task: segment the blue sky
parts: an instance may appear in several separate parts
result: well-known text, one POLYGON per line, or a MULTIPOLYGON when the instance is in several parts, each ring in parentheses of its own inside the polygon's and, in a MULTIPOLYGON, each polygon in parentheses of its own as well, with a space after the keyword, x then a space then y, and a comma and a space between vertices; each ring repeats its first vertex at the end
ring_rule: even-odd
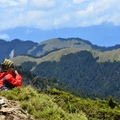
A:
POLYGON ((24 40, 31 40, 36 42, 40 42, 45 40, 54 38, 59 37, 67 37, 65 38, 74 37, 79 37, 83 39, 86 39, 95 44, 103 46, 109 46, 117 44, 120 44, 120 36, 118 32, 119 32, 120 28, 120 0, 0 0, 0 39, 11 40, 16 38, 24 40))

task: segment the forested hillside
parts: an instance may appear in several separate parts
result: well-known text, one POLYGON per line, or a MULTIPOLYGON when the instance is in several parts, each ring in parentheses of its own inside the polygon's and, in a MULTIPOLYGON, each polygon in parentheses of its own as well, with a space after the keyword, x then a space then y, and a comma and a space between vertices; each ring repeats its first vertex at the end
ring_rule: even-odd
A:
POLYGON ((120 90, 119 86, 120 80, 120 62, 115 61, 113 62, 108 61, 100 63, 95 61, 99 60, 98 59, 98 57, 94 58, 90 52, 86 51, 82 51, 74 54, 69 54, 62 57, 59 62, 54 61, 52 62, 43 62, 36 67, 33 72, 35 74, 43 77, 54 78, 55 78, 66 85, 71 87, 77 90, 82 90, 83 92, 83 93, 91 95, 98 95, 104 98, 106 98, 110 95, 119 100, 120 96, 120 90))
POLYGON ((81 92, 83 91, 73 89, 72 87, 66 85, 59 81, 55 78, 50 78, 38 76, 34 74, 33 74, 29 71, 24 70, 22 67, 18 66, 16 66, 16 68, 20 75, 21 74, 22 76, 23 86, 27 86, 29 85, 36 89, 46 93, 48 91, 46 90, 51 88, 56 88, 56 89, 71 93, 72 94, 79 97, 85 98, 87 97, 86 95, 81 92))

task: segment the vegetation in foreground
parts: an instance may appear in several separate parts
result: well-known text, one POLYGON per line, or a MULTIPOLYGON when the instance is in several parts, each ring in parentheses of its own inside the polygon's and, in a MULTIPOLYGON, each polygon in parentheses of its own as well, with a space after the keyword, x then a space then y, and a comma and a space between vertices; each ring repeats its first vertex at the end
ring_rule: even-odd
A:
POLYGON ((13 90, 7 91, 0 91, 0 94, 8 99, 13 100, 20 101, 21 107, 25 110, 29 112, 34 118, 36 120, 96 120, 100 119, 109 120, 116 120, 120 119, 120 105, 110 97, 108 100, 102 100, 98 99, 94 100, 89 99, 85 99, 77 97, 74 96, 69 93, 57 90, 58 89, 48 89, 48 93, 46 94, 37 90, 36 90, 29 86, 25 87, 15 88, 13 90))

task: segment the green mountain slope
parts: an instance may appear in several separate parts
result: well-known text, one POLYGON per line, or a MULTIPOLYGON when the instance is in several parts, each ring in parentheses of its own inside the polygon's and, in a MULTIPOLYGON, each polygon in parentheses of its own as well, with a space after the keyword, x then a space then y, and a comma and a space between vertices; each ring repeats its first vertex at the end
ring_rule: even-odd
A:
POLYGON ((115 99, 119 99, 120 97, 119 93, 120 93, 119 85, 120 81, 119 81, 120 76, 120 72, 119 65, 120 67, 119 56, 120 50, 109 51, 105 52, 100 52, 91 50, 89 51, 84 51, 76 48, 74 53, 69 54, 72 49, 64 49, 57 51, 51 53, 41 58, 37 58, 37 59, 24 56, 20 56, 13 59, 11 59, 15 62, 16 60, 18 63, 18 57, 21 62, 20 63, 24 69, 28 70, 32 70, 33 73, 42 77, 53 78, 55 78, 66 85, 71 87, 77 90, 82 90, 83 93, 91 95, 98 95, 102 97, 106 98, 110 95, 112 95, 115 99), (69 50, 69 53, 65 51, 69 50), (81 50, 80 51, 80 52, 77 51, 81 50), (22 58, 22 59, 19 58, 23 57, 22 58))
POLYGON ((26 71, 22 68, 17 66, 16 67, 17 71, 22 75, 22 80, 23 86, 27 86, 29 85, 36 89, 37 89, 46 93, 48 88, 56 88, 56 89, 68 92, 76 96, 83 97, 81 98, 86 98, 86 94, 85 96, 79 89, 79 91, 74 89, 73 88, 66 85, 62 83, 55 78, 49 78, 45 77, 37 76, 36 75, 31 73, 32 72, 26 71))
POLYGON ((98 95, 104 97, 108 97, 109 95, 113 95, 112 96, 119 99, 120 98, 119 94, 120 90, 119 87, 120 79, 120 62, 115 62, 117 61, 112 62, 106 61, 108 62, 103 62, 101 63, 97 62, 98 58, 93 58, 92 54, 90 52, 86 51, 82 51, 74 54, 70 54, 62 57, 60 61, 58 62, 44 62, 40 64, 35 68, 33 72, 38 75, 45 77, 45 76, 51 78, 53 77, 56 78, 65 84, 72 87, 73 88, 79 90, 79 89, 83 91, 84 93, 89 94, 93 94, 98 95))
POLYGON ((119 112, 120 106, 120 105, 110 97, 108 100, 104 100, 96 99, 97 100, 85 99, 79 98, 74 96, 69 93, 61 91, 54 89, 49 89, 47 94, 44 93, 39 91, 35 90, 29 86, 27 87, 19 87, 9 91, 0 91, 0 94, 8 99, 13 100, 20 101, 21 107, 25 110, 27 110, 30 115, 32 115, 35 120, 96 120, 100 119, 111 120, 119 120, 120 116, 120 110, 119 112))

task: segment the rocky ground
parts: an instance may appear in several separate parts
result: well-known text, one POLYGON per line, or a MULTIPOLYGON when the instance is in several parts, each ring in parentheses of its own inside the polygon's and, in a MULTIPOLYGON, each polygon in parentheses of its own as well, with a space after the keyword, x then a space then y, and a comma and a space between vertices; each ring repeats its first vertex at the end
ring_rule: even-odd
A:
POLYGON ((5 98, 1 96, 0 97, 0 120, 34 120, 28 113, 21 108, 19 102, 18 101, 8 100, 5 98))

